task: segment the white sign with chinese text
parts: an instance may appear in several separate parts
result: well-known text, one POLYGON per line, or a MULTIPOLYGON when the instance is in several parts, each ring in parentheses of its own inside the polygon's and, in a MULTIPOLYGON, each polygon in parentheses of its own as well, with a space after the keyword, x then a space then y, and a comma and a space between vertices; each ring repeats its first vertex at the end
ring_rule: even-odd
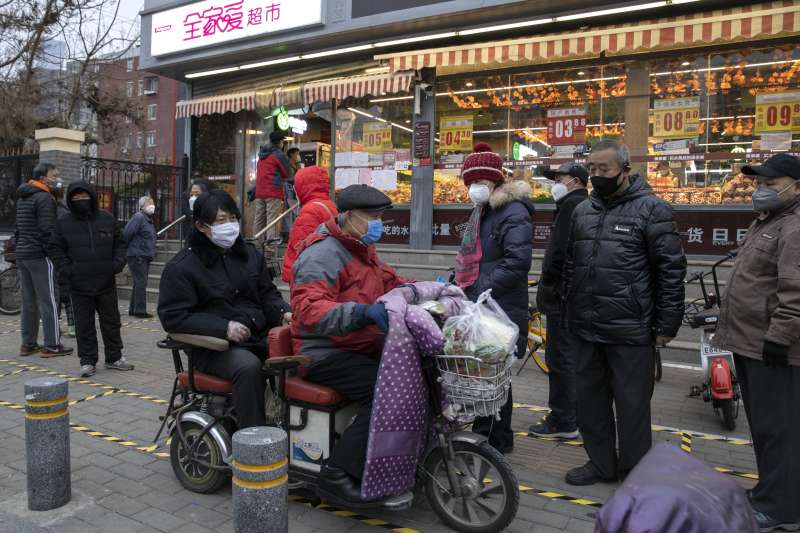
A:
POLYGON ((322 23, 322 0, 207 0, 152 14, 151 55, 159 56, 292 29, 315 25, 322 23))

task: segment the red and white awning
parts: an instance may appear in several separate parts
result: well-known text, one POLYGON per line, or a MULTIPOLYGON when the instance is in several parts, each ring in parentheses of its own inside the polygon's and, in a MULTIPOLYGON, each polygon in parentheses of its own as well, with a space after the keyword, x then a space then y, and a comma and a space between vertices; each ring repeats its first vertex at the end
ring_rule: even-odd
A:
POLYGON ((236 113, 243 110, 253 110, 256 106, 256 92, 243 92, 245 93, 228 94, 182 101, 176 102, 176 119, 194 116, 200 116, 218 113, 221 114, 228 112, 236 113))
POLYGON ((656 50, 688 48, 724 43, 788 36, 800 34, 800 0, 783 0, 677 17, 660 19, 625 25, 609 26, 581 32, 569 32, 519 39, 452 47, 376 55, 375 59, 387 61, 392 72, 427 67, 457 67, 471 65, 501 64, 514 62, 537 63, 595 57, 604 51, 607 55, 619 55, 656 50))
POLYGON ((404 92, 408 90, 414 76, 414 72, 399 72, 401 73, 355 76, 307 83, 302 86, 306 105, 321 101, 328 101, 334 98, 341 100, 350 97, 362 97, 367 95, 378 96, 400 92, 404 92))

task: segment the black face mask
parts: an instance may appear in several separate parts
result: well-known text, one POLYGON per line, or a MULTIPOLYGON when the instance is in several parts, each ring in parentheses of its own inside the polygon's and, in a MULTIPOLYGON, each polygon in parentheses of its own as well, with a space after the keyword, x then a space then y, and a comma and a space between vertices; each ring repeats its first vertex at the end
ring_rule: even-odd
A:
POLYGON ((622 175, 622 171, 613 177, 597 176, 592 176, 590 178, 593 188, 597 192, 600 197, 608 197, 614 194, 621 186, 618 182, 619 177, 622 175))
POLYGON ((72 210, 78 215, 84 216, 88 215, 91 209, 91 200, 86 199, 84 200, 71 200, 71 206, 72 210))

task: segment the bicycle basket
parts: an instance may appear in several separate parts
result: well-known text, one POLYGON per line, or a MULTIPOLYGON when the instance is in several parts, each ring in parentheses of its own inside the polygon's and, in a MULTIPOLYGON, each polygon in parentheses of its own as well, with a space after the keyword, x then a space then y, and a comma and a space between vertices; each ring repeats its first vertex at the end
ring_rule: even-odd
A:
POLYGON ((459 413, 470 416, 495 416, 507 401, 511 382, 511 364, 514 358, 510 357, 504 361, 489 363, 475 357, 458 355, 436 355, 437 366, 440 373, 441 385, 446 398, 446 403, 456 407, 459 413))

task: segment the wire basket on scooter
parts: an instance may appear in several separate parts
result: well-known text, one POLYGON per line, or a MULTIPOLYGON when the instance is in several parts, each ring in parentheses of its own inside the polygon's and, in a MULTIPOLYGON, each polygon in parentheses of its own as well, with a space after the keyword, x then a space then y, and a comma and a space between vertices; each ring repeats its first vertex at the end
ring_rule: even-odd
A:
POLYGON ((511 356, 506 360, 492 363, 486 362, 476 357, 460 355, 436 355, 437 365, 440 373, 442 389, 446 397, 446 403, 457 408, 459 415, 482 417, 497 415, 502 407, 506 403, 511 383, 511 356))

